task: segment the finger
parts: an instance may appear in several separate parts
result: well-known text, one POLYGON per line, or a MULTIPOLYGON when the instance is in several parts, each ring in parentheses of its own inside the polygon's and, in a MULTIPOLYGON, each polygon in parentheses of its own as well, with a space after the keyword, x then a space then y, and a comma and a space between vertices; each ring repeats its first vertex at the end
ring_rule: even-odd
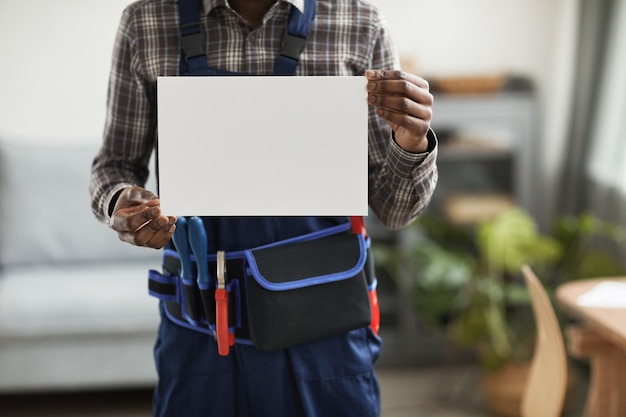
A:
POLYGON ((145 246, 148 246, 152 248, 159 249, 163 247, 171 240, 176 227, 175 224, 169 224, 168 226, 163 228, 158 232, 153 235, 151 239, 147 242, 145 246))
POLYGON ((138 205, 118 210, 112 215, 110 223, 111 228, 119 232, 132 232, 139 229, 153 220, 161 216, 161 209, 157 206, 151 207, 142 205, 138 205))
POLYGON ((120 240, 130 243, 136 246, 145 246, 155 248, 161 248, 170 240, 175 228, 174 224, 169 222, 167 217, 162 216, 145 224, 137 230, 128 232, 122 232, 118 233, 120 240))
POLYGON ((372 96, 367 98, 369 103, 378 107, 377 112, 380 116, 386 118, 391 113, 397 113, 406 115, 426 121, 430 122, 432 118, 432 107, 412 100, 410 98, 398 96, 372 96))
POLYGON ((133 219, 129 219, 129 225, 134 226, 140 221, 139 218, 145 221, 138 226, 129 228, 128 230, 137 230, 147 225, 156 220, 158 220, 157 223, 152 223, 152 225, 157 224, 160 226, 163 226, 167 224, 175 224, 177 220, 177 216, 168 216, 162 215, 160 207, 148 207, 137 213, 133 219), (137 215, 142 215, 138 218, 137 215))
POLYGON ((406 72, 399 70, 367 70, 365 74, 366 78, 371 81, 381 81, 404 80, 408 81, 414 84, 419 87, 424 88, 429 88, 428 82, 423 78, 411 73, 406 72))
POLYGON ((430 127, 430 121, 402 113, 395 112, 383 109, 378 109, 378 114, 390 123, 394 131, 398 132, 402 128, 406 129, 409 132, 415 137, 424 137, 427 133, 430 127))
POLYGON ((412 100, 425 105, 432 106, 433 102, 433 97, 429 90, 429 85, 427 81, 419 76, 401 71, 379 71, 369 70, 366 74, 369 81, 367 85, 368 95, 368 100, 374 99, 378 96, 397 96, 406 97, 412 100))
POLYGON ((150 191, 144 188, 135 186, 134 187, 130 187, 124 190, 123 194, 120 196, 120 200, 126 200, 125 204, 140 204, 151 206, 159 205, 160 201, 158 197, 150 191))
POLYGON ((175 228, 175 223, 171 223, 167 217, 161 217, 149 223, 143 228, 144 230, 139 231, 138 243, 142 246, 146 246, 154 248, 161 248, 171 239, 175 228))
POLYGON ((433 96, 427 88, 420 87, 406 80, 384 81, 386 82, 374 81, 370 81, 368 84, 368 100, 380 97, 403 97, 426 106, 432 106, 434 101, 433 96))

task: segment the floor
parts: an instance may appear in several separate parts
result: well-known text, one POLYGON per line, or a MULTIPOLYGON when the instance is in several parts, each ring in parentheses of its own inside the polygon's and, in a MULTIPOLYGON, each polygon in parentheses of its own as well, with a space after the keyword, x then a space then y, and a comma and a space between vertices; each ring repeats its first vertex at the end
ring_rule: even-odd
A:
MULTIPOLYGON (((418 367, 414 368, 384 367, 378 369, 378 373, 382 396, 382 417, 485 417, 490 416, 484 408, 478 385, 478 374, 473 366, 453 366, 451 367, 418 367)), ((19 396, 0 396, 0 416, 7 417, 150 417, 151 392, 147 390, 130 391, 80 394, 75 393, 19 396)), ((575 397, 574 405, 563 417, 580 417, 585 392, 581 391, 575 397)))

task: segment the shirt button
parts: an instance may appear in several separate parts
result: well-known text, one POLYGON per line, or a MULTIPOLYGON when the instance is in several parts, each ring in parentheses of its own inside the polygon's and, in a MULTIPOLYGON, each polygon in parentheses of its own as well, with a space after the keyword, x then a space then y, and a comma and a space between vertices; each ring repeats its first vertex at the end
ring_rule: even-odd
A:
POLYGON ((253 35, 249 35, 248 40, 248 41, 252 43, 256 42, 257 37, 255 36, 257 35, 251 34, 253 35))

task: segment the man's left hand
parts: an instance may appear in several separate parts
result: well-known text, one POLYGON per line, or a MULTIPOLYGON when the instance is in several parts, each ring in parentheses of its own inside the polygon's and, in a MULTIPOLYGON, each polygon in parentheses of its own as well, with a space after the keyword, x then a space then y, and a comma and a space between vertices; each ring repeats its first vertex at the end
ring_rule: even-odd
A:
POLYGON ((426 136, 429 130, 432 117, 433 96, 430 92, 428 82, 421 77, 405 72, 397 70, 368 70, 365 75, 367 79, 368 103, 377 107, 377 114, 389 123, 394 132, 396 141, 404 150, 417 153, 425 152, 428 148, 428 140, 426 136))

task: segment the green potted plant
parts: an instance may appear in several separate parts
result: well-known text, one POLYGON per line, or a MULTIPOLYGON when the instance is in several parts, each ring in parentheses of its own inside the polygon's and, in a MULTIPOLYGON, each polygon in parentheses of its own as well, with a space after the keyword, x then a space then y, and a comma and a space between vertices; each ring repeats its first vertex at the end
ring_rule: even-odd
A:
MULTIPOLYGON (((593 243, 599 236, 619 241, 625 236, 622 229, 586 213, 579 216, 562 216, 557 220, 551 233, 541 233, 534 219, 520 207, 514 207, 472 227, 459 227, 432 215, 425 215, 414 225, 405 242, 397 247, 374 247, 376 259, 396 281, 404 294, 409 294, 419 316, 435 331, 453 342, 470 348, 475 352, 486 375, 493 376, 496 371, 509 372, 515 367, 523 369, 532 356, 535 338, 535 330, 529 296, 520 273, 522 264, 529 264, 542 280, 547 292, 552 295, 558 285, 566 281, 584 277, 622 274, 623 270, 616 258, 594 247, 593 243)), ((515 414, 491 410, 502 416, 515 414)))

